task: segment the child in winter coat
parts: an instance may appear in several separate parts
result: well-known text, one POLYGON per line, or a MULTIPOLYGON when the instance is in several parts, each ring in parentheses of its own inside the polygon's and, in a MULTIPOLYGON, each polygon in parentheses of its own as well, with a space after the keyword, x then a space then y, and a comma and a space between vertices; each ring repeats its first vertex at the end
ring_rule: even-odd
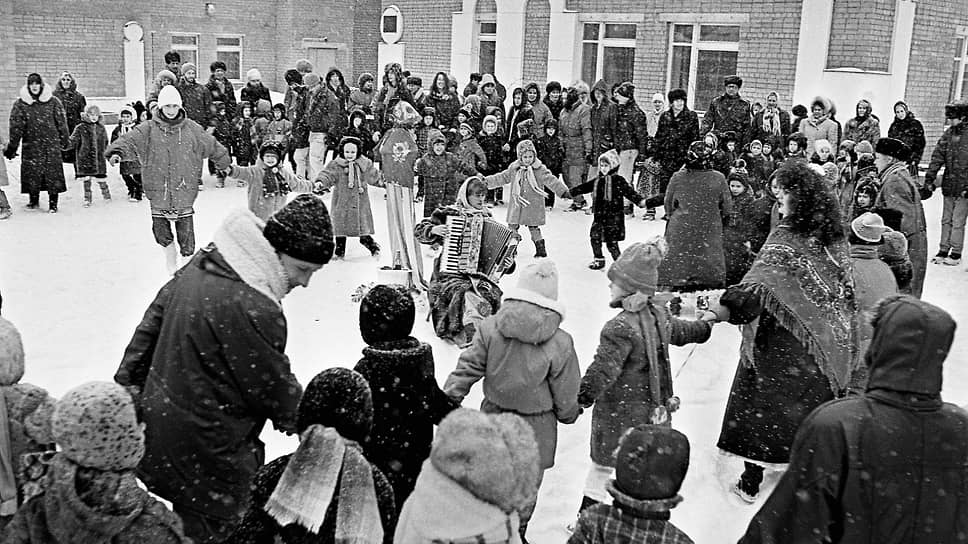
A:
POLYGON ((198 194, 203 159, 214 162, 217 170, 226 170, 232 162, 228 151, 199 124, 186 122, 186 115, 181 105, 181 98, 175 86, 165 86, 158 95, 158 113, 148 122, 142 123, 110 145, 105 155, 114 165, 124 160, 138 160, 141 164, 145 193, 151 203, 152 229, 156 242, 164 249, 168 271, 173 274, 178 267, 177 255, 170 223, 174 221, 181 256, 186 259, 194 254, 195 246, 193 206, 198 194))
POLYGON ((411 337, 415 316, 414 300, 409 291, 402 285, 377 285, 367 292, 361 301, 359 317, 360 332, 367 345, 363 350, 363 357, 354 368, 368 381, 372 392, 374 408, 374 425, 367 441, 363 446, 365 456, 384 473, 392 486, 398 512, 412 492, 423 463, 430 454, 434 427, 457 406, 442 391, 435 380, 434 359, 430 345, 411 337))
POLYGON ((233 533, 223 544, 281 543, 286 544, 353 542, 364 544, 392 544, 397 521, 393 490, 382 471, 367 458, 363 447, 371 431, 374 417, 374 405, 370 386, 361 374, 347 368, 333 367, 318 373, 307 386, 299 402, 296 421, 299 445, 292 454, 282 456, 261 467, 253 479, 250 506, 233 533))
POLYGON ((545 190, 549 188, 560 197, 570 195, 566 185, 538 160, 535 145, 529 138, 518 143, 516 148, 517 160, 511 163, 507 169, 500 173, 484 177, 489 189, 510 185, 507 218, 508 227, 517 232, 522 225, 528 228, 536 250, 535 257, 547 257, 546 246, 540 228, 545 222, 545 190))
POLYGON ((11 544, 78 542, 138 542, 164 544, 187 544, 191 541, 184 536, 181 519, 140 487, 135 470, 145 451, 144 425, 138 420, 133 399, 124 388, 114 383, 91 382, 70 390, 55 406, 51 423, 52 434, 60 450, 44 463, 46 470, 36 483, 37 494, 27 498, 0 536, 0 541, 11 544))
POLYGON ((394 544, 464 543, 487 544, 522 544, 519 534, 521 515, 534 501, 539 483, 538 448, 532 428, 520 417, 513 414, 488 414, 461 407, 446 417, 439 426, 429 458, 423 465, 413 493, 403 506, 394 538, 394 544))
MULTIPOLYGON (((544 134, 534 142, 538 160, 547 167, 553 176, 561 178, 565 156, 564 147, 558 134, 558 121, 554 119, 549 119, 545 122, 544 129, 544 134)), ((555 193, 546 187, 545 207, 550 211, 554 207, 555 201, 555 193)))
POLYGON ((372 214, 368 194, 368 185, 383 186, 383 176, 370 159, 360 156, 362 145, 358 139, 348 135, 342 139, 337 149, 337 157, 330 161, 316 177, 316 191, 333 190, 331 214, 335 239, 334 259, 344 259, 347 237, 358 237, 362 245, 371 252, 371 256, 378 257, 380 253, 380 247, 372 237, 374 230, 372 214))
MULTIPOLYGON (((490 114, 484 118, 482 131, 478 136, 478 142, 484 152, 487 167, 479 172, 483 175, 492 175, 502 170, 505 166, 503 146, 504 138, 499 129, 500 124, 496 116, 490 114)), ((488 191, 487 202, 490 204, 503 204, 503 187, 488 191)))
POLYGON ((252 135, 253 134, 254 120, 252 116, 253 109, 251 103, 244 102, 239 105, 240 116, 235 122, 234 130, 235 140, 232 150, 236 159, 236 163, 240 166, 248 166, 254 162, 254 158, 256 154, 256 149, 252 135))
POLYGON ((799 132, 794 132, 788 139, 785 157, 785 161, 801 159, 806 159, 807 139, 803 133, 799 132))
MULTIPOLYGON (((235 139, 235 130, 232 121, 228 115, 225 102, 217 101, 213 103, 214 114, 212 120, 214 130, 212 134, 220 144, 232 153, 234 153, 235 139)), ((214 163, 209 160, 208 165, 209 173, 217 178, 216 188, 224 188, 224 177, 221 172, 217 170, 214 163)))
POLYGON ((730 214, 729 221, 724 227, 724 253, 726 265, 726 285, 734 285, 739 283, 752 265, 754 257, 751 246, 754 197, 752 188, 744 175, 734 172, 728 178, 729 189, 732 196, 732 210, 730 214))
POLYGON ((285 150, 289 149, 292 133, 292 123, 286 117, 286 106, 282 103, 278 103, 272 106, 272 119, 269 123, 266 130, 265 141, 275 143, 285 150))
POLYGON ((111 196, 106 179, 106 162, 104 153, 108 145, 107 133, 104 127, 100 122, 101 114, 98 106, 92 104, 86 106, 81 116, 81 121, 75 128, 70 137, 70 145, 75 156, 75 179, 83 182, 84 192, 84 207, 90 207, 92 203, 92 193, 91 188, 92 178, 97 180, 104 201, 111 201, 111 196))
POLYGON ((866 181, 854 191, 854 200, 849 211, 852 220, 865 213, 874 211, 874 204, 878 194, 878 190, 875 184, 869 181, 866 181))
POLYGON ((0 400, 5 418, 0 423, 5 429, 0 435, 0 458, 9 459, 12 463, 0 465, 0 531, 8 523, 20 504, 17 498, 23 496, 23 475, 19 469, 21 458, 26 454, 54 450, 50 426, 50 418, 53 412, 54 402, 45 390, 32 384, 19 383, 24 373, 24 351, 20 334, 13 324, 0 317, 0 400))
POLYGON ((611 307, 621 309, 620 313, 605 324, 594 359, 582 379, 578 400, 583 407, 594 406, 592 418, 591 453, 592 466, 586 481, 581 510, 599 502, 607 502, 606 483, 616 465, 616 452, 621 437, 629 427, 650 423, 671 426, 670 414, 679 408, 679 398, 674 396, 668 346, 707 342, 713 326, 707 321, 688 321, 671 316, 665 306, 652 302, 658 279, 658 269, 667 249, 664 238, 657 237, 647 242, 632 244, 609 269, 611 307))
POLYGON ((594 217, 589 234, 594 258, 589 265, 589 269, 598 270, 605 268, 605 260, 602 250, 603 241, 615 261, 621 253, 618 242, 625 240, 625 222, 624 203, 626 198, 644 208, 646 197, 636 192, 629 182, 618 173, 621 163, 618 152, 613 149, 602 154, 598 160, 599 175, 595 178, 571 189, 571 195, 594 193, 593 208, 594 217))
POLYGON ((269 124, 273 120, 272 105, 269 100, 261 99, 256 102, 256 109, 252 126, 251 133, 253 144, 253 161, 257 151, 260 149, 267 137, 269 124))
MULTIPOLYGON (((747 145, 748 151, 743 157, 749 174, 749 182, 755 197, 761 196, 764 190, 768 188, 768 181, 776 167, 774 159, 765 152, 765 145, 759 140, 754 140, 747 145)), ((772 145, 770 149, 772 152, 772 145)))
MULTIPOLYGON (((580 412, 577 400, 580 371, 572 337, 559 327, 566 311, 558 299, 558 272, 553 262, 547 259, 538 259, 519 272, 517 287, 506 292, 504 302, 498 312, 481 323, 470 347, 461 354, 456 368, 445 381, 444 392, 461 402, 475 382, 484 379, 484 399, 480 410, 490 413, 512 412, 523 417, 533 427, 538 444, 541 470, 554 466, 558 423, 574 423, 580 412)), ((533 504, 522 516, 521 536, 524 536, 533 508, 533 504)))
POLYGON ((825 139, 818 139, 814 141, 814 152, 811 158, 811 163, 819 165, 823 168, 824 174, 824 179, 829 190, 839 197, 840 189, 838 185, 839 175, 839 170, 835 162, 835 157, 831 143, 825 139))
POLYGON ((306 193, 310 192, 315 188, 311 182, 295 176, 289 167, 282 162, 285 152, 279 144, 268 140, 260 150, 259 159, 255 165, 243 167, 232 166, 228 169, 227 176, 246 182, 248 186, 248 209, 264 221, 287 204, 289 192, 306 193))
POLYGON ((352 111, 349 116, 349 122, 345 135, 357 138, 361 143, 362 147, 361 152, 362 156, 374 161, 375 160, 374 153, 375 143, 372 134, 367 126, 366 114, 363 110, 358 108, 352 111))
POLYGON ((423 108, 421 121, 415 131, 415 137, 420 155, 426 154, 429 150, 428 145, 428 138, 432 130, 439 129, 436 112, 435 108, 428 106, 423 108))
MULTIPOLYGON (((143 189, 140 163, 136 160, 128 160, 121 163, 119 168, 120 174, 126 185, 128 190, 128 200, 131 202, 140 202, 143 197, 143 189)), ((121 109, 119 115, 119 123, 113 130, 111 136, 111 143, 115 142, 119 137, 131 131, 137 123, 135 110, 130 106, 125 105, 121 109)))
POLYGON ((457 183, 457 176, 470 174, 466 166, 456 154, 446 151, 447 140, 439 130, 431 130, 428 136, 428 143, 430 150, 414 163, 414 173, 420 177, 420 183, 425 199, 423 210, 423 217, 429 217, 434 210, 455 201, 460 184, 457 183))
POLYGON ((618 542, 652 544, 692 544, 692 540, 669 521, 669 511, 683 501, 678 494, 689 466, 690 445, 686 435, 668 427, 657 425, 640 425, 628 430, 622 437, 616 457, 615 478, 608 481, 607 490, 612 499, 612 505, 598 504, 584 510, 567 544, 612 544, 618 542))
POLYGON ((459 174, 457 180, 461 185, 468 175, 479 175, 488 169, 487 159, 483 149, 478 142, 473 128, 467 123, 462 123, 459 128, 460 142, 457 147, 457 154, 469 174, 459 174))

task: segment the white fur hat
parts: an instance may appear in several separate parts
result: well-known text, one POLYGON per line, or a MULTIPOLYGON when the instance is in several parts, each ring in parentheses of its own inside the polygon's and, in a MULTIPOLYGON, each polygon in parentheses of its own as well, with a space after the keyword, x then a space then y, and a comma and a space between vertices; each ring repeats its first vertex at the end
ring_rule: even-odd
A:
POLYGON ((247 71, 246 76, 247 81, 257 80, 261 81, 262 77, 260 72, 257 68, 253 68, 247 71))
POLYGON ((547 258, 538 258, 526 266, 519 273, 518 281, 516 286, 505 291, 504 299, 525 301, 556 312, 564 319, 565 311, 564 305, 558 302, 558 273, 555 263, 547 258))
POLYGON ((160 108, 166 105, 176 105, 182 108, 182 99, 178 90, 175 86, 169 85, 162 88, 158 95, 157 106, 160 108))

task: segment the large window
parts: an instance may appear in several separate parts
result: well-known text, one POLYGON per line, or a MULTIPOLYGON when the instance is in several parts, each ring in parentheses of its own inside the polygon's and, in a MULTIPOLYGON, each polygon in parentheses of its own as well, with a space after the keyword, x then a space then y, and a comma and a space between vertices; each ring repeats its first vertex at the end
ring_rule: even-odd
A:
POLYGON ((700 24, 671 24, 668 82, 668 89, 681 88, 687 90, 688 102, 694 110, 704 111, 713 98, 722 93, 724 77, 735 74, 737 70, 738 47, 740 27, 732 25, 700 24))
POLYGON ((955 42, 955 55, 953 61, 953 66, 951 82, 949 92, 949 101, 951 101, 968 96, 968 73, 966 73, 966 65, 968 65, 968 37, 964 36, 957 36, 955 42))
POLYGON ((497 23, 484 21, 479 23, 479 38, 478 71, 482 74, 494 74, 495 69, 496 55, 497 23))
POLYGON ((581 79, 591 85, 602 78, 610 85, 632 80, 634 68, 636 39, 636 25, 619 23, 584 23, 582 29, 582 46, 581 79))
POLYGON ((171 36, 171 50, 178 52, 182 63, 190 62, 198 66, 198 34, 172 34, 171 36))
POLYGON ((242 36, 216 36, 216 59, 225 63, 226 67, 226 77, 230 79, 237 80, 241 79, 242 51, 242 36))

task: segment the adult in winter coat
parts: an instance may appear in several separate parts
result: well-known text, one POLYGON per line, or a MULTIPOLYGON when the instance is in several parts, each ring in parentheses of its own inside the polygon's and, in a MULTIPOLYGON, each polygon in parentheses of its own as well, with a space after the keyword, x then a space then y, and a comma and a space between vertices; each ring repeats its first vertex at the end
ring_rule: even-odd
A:
POLYGON ((826 139, 834 149, 839 148, 840 137, 838 124, 831 118, 835 111, 833 103, 830 99, 818 96, 813 101, 811 105, 811 116, 801 121, 797 131, 806 138, 806 147, 801 149, 806 157, 811 157, 815 151, 813 142, 819 139, 826 139))
POLYGON ((667 95, 670 105, 669 109, 660 116, 655 139, 655 158, 662 169, 660 177, 660 194, 665 192, 670 177, 686 163, 687 153, 691 143, 700 139, 700 127, 698 115, 686 106, 687 93, 682 89, 672 89, 667 95))
POLYGON ((241 102, 248 102, 254 105, 260 100, 267 100, 271 103, 271 97, 269 89, 263 85, 260 70, 253 68, 246 72, 246 84, 242 89, 240 94, 241 102))
POLYGON ((393 488, 398 512, 413 490, 422 465, 430 454, 434 427, 457 406, 439 388, 435 378, 433 353, 430 345, 411 336, 416 311, 412 296, 404 286, 377 285, 367 293, 361 301, 359 319, 361 335, 368 346, 363 349, 363 357, 354 368, 368 381, 373 396, 374 422, 369 438, 363 445, 366 458, 382 470, 393 488))
MULTIPOLYGON (((444 72, 438 72, 433 79, 427 99, 427 105, 434 108, 439 126, 434 128, 446 127, 449 128, 455 126, 457 114, 461 107, 461 103, 459 97, 450 90, 448 75, 444 72)), ((419 109, 416 111, 423 111, 419 109)))
POLYGON ((539 138, 545 134, 544 128, 548 121, 556 120, 556 118, 542 98, 540 87, 536 82, 531 82, 526 85, 524 89, 524 94, 526 102, 531 106, 534 122, 534 134, 539 138))
POLYGON ((91 382, 70 390, 56 405, 50 427, 60 449, 46 464, 46 474, 32 482, 36 491, 17 512, 0 537, 5 544, 116 543, 189 544, 178 517, 140 487, 134 470, 145 451, 145 428, 128 393, 115 383, 91 382))
POLYGON ((878 118, 873 115, 871 102, 865 99, 861 99, 856 106, 856 116, 847 121, 843 135, 843 139, 855 142, 867 141, 874 145, 881 136, 881 132, 878 118))
POLYGON ((337 367, 324 370, 313 378, 299 402, 295 425, 301 442, 294 453, 280 457, 261 468, 252 481, 252 500, 240 524, 223 544, 250 544, 273 543, 290 544, 352 542, 360 544, 392 544, 397 518, 393 490, 382 471, 367 458, 363 448, 373 425, 374 407, 371 389, 364 377, 350 369, 337 367))
MULTIPOLYGON (((565 100, 565 106, 561 111, 559 118, 559 133, 565 152, 565 159, 563 165, 563 178, 568 188, 574 187, 585 182, 588 176, 588 165, 598 157, 593 157, 591 117, 591 108, 582 102, 580 92, 572 87, 567 93, 565 100)), ((582 209, 585 205, 584 197, 579 194, 572 204, 571 210, 582 209)))
POLYGON ((724 288, 726 271, 723 243, 723 227, 731 212, 731 197, 725 177, 720 173, 711 169, 708 159, 708 150, 702 142, 694 142, 690 147, 685 168, 672 176, 664 198, 664 204, 668 220, 665 235, 670 250, 659 268, 659 289, 683 292, 724 288))
MULTIPOLYGON (((503 131, 505 142, 504 152, 509 156, 518 142, 522 137, 519 133, 517 127, 527 120, 532 120, 532 129, 529 134, 523 136, 535 138, 537 133, 534 121, 535 110, 526 99, 526 94, 524 90, 520 88, 516 88, 512 90, 512 104, 510 110, 506 112, 505 124, 503 131)), ((545 125, 551 119, 547 119, 544 122, 545 125)))
POLYGON ((923 290, 927 265, 927 245, 926 222, 917 184, 907 169, 908 148, 898 140, 883 137, 875 148, 875 164, 880 175, 881 187, 874 204, 874 208, 887 208, 899 211, 903 214, 900 230, 908 240, 908 250, 913 269, 911 292, 914 296, 920 298, 923 290))
POLYGON ((504 97, 499 94, 497 90, 495 78, 492 74, 483 74, 478 93, 481 99, 481 111, 485 111, 490 107, 497 107, 501 111, 502 117, 505 117, 504 97))
POLYGON ((615 99, 617 103, 614 139, 614 147, 619 153, 621 164, 618 174, 631 183, 633 182, 634 164, 639 156, 647 151, 649 137, 647 130, 647 120, 644 113, 635 101, 634 96, 635 86, 628 82, 624 82, 615 89, 615 99))
POLYGON ((181 66, 182 76, 176 86, 182 98, 183 106, 187 117, 206 129, 214 126, 212 120, 212 93, 206 86, 196 82, 197 68, 193 63, 186 63, 181 66))
POLYGON ((227 115, 230 119, 234 119, 237 115, 237 101, 233 84, 226 76, 227 67, 223 61, 213 61, 210 66, 211 75, 206 86, 211 95, 212 102, 223 102, 225 106, 227 115))
POLYGON ((794 444, 789 467, 765 504, 752 520, 740 544, 784 542, 830 542, 835 544, 865 542, 956 542, 964 539, 968 527, 968 503, 963 495, 968 483, 968 412, 941 399, 942 365, 952 345, 956 324, 944 310, 906 295, 882 300, 874 314, 874 336, 866 356, 870 377, 865 394, 828 403, 815 410, 802 424, 794 444))
POLYGON ((615 148, 615 137, 617 129, 617 118, 616 105, 611 98, 607 84, 603 78, 593 85, 590 98, 590 119, 592 131, 592 152, 600 154, 615 148))
POLYGON ((943 199, 942 228, 939 251, 933 261, 954 265, 960 264, 963 246, 966 220, 968 220, 968 136, 968 103, 956 102, 945 107, 945 115, 950 125, 945 131, 934 148, 929 167, 925 174, 922 198, 929 198, 935 189, 938 173, 944 168, 941 185, 943 199))
POLYGON ((20 89, 19 97, 12 107, 9 125, 9 139, 3 155, 12 161, 21 145, 21 192, 29 195, 28 209, 37 209, 39 205, 39 193, 45 190, 48 194, 51 214, 57 212, 58 194, 67 191, 63 170, 61 150, 68 148, 70 134, 61 102, 43 82, 39 74, 34 73, 28 76, 26 85, 20 89))
POLYGON ((375 80, 372 74, 365 72, 357 78, 357 87, 351 89, 349 94, 347 108, 351 110, 357 108, 361 109, 368 115, 372 115, 373 109, 372 107, 375 94, 375 80))
POLYGON ((740 96, 739 91, 743 84, 743 79, 735 74, 724 78, 725 92, 711 101, 702 122, 702 135, 713 131, 721 140, 726 132, 735 132, 737 139, 737 149, 742 149, 751 139, 749 135, 752 115, 751 104, 740 96))
MULTIPOLYGON (((68 134, 72 133, 77 125, 81 123, 82 119, 81 117, 87 104, 85 96, 77 90, 77 82, 73 75, 67 71, 63 71, 53 92, 53 96, 60 100, 63 107, 67 122, 68 134)), ((74 153, 73 149, 66 149, 62 151, 63 162, 68 163, 74 163, 74 153)))
POLYGON ((791 132, 791 122, 789 113, 778 106, 778 93, 770 92, 767 97, 767 103, 765 108, 753 116, 751 131, 751 140, 759 140, 763 142, 769 141, 774 149, 782 148, 791 132))
POLYGON ((280 302, 295 286, 307 286, 312 275, 328 262, 335 246, 329 214, 320 198, 302 194, 264 223, 248 210, 237 210, 227 217, 209 245, 159 291, 134 333, 114 380, 132 390, 139 402, 147 428, 145 456, 139 467, 139 475, 151 491, 171 502, 184 521, 187 535, 200 542, 212 536, 223 540, 237 524, 248 503, 252 479, 264 461, 264 447, 258 438, 269 418, 277 430, 291 433, 297 431, 297 403, 302 392, 285 355, 287 326, 280 302))
POLYGON ((374 116, 380 132, 384 132, 393 127, 393 109, 397 102, 404 101, 414 105, 412 96, 407 88, 402 66, 398 63, 393 62, 385 65, 381 88, 374 101, 374 116))
POLYGON ((904 101, 899 101, 894 104, 893 110, 895 116, 889 128, 887 136, 904 142, 910 148, 909 168, 914 176, 918 175, 918 166, 922 158, 926 143, 923 126, 904 101))
POLYGON ((788 161, 776 172, 783 218, 771 234, 742 282, 727 289, 713 313, 732 324, 744 325, 739 362, 724 416, 718 448, 745 459, 745 471, 733 491, 751 503, 759 491, 764 464, 788 463, 795 432, 807 415, 820 404, 846 393, 853 356, 851 330, 855 315, 849 253, 835 197, 826 188, 822 179, 805 161, 788 161))
POLYGON ((193 206, 198 194, 203 159, 214 161, 218 170, 225 170, 232 163, 228 151, 197 123, 187 118, 177 88, 168 86, 159 93, 157 114, 149 121, 138 125, 110 145, 104 155, 113 163, 135 159, 141 163, 144 191, 150 202, 154 239, 165 251, 169 272, 174 272, 177 257, 170 222, 174 220, 179 250, 182 257, 189 257, 196 251, 193 221, 193 206))

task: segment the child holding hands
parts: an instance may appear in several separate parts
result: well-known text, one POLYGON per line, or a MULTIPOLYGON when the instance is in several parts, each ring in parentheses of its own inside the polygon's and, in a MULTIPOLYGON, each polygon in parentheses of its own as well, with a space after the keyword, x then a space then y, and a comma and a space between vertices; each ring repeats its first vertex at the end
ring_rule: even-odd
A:
POLYGON ((336 151, 337 156, 327 164, 316 177, 316 191, 321 192, 332 188, 333 192, 331 214, 336 245, 333 259, 343 259, 345 255, 347 237, 358 237, 361 244, 369 250, 374 257, 379 257, 380 247, 373 239, 374 228, 367 187, 369 185, 384 186, 383 177, 372 161, 362 155, 363 144, 358 138, 347 136, 342 139, 336 151))

